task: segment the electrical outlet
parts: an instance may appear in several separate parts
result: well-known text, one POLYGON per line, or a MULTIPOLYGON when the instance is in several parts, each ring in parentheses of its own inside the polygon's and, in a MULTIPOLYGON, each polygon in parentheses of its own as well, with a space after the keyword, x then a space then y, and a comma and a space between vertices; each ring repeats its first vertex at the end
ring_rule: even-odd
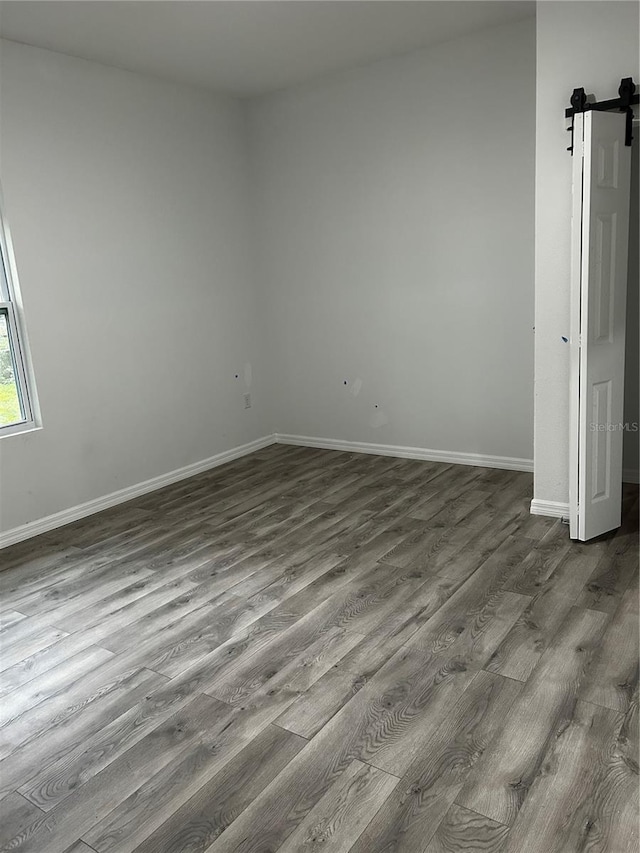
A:
POLYGON ((252 405, 250 393, 246 393, 243 395, 244 401, 244 408, 246 409, 250 409, 252 405))

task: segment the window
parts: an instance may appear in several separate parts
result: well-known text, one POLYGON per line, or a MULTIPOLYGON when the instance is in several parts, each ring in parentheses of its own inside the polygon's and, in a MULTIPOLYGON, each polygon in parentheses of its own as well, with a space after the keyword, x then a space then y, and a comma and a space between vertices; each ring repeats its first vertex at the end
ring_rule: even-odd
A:
POLYGON ((15 279, 12 269, 9 238, 0 210, 0 437, 35 427, 35 393, 29 375, 24 330, 21 324, 21 315, 15 279))

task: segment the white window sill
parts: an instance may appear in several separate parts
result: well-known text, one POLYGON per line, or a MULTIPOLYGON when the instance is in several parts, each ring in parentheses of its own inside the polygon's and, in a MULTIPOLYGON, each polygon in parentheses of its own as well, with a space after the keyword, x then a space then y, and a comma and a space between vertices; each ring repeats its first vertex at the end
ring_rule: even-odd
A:
POLYGON ((36 432, 42 429, 42 425, 39 425, 34 422, 26 422, 24 423, 15 424, 10 426, 0 427, 0 439, 11 436, 22 435, 27 433, 36 432))

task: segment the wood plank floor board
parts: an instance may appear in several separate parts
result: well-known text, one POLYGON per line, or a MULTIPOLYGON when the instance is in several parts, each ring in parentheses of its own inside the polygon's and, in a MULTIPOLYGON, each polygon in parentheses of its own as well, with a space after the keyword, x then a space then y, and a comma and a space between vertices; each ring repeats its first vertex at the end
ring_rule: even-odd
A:
POLYGON ((189 588, 145 613, 137 619, 122 625, 115 624, 100 644, 114 652, 141 657, 147 653, 151 654, 158 649, 170 643, 173 637, 188 633, 190 625, 196 625, 199 621, 206 620, 209 614, 222 606, 225 602, 234 601, 232 592, 222 593, 216 578, 211 584, 203 583, 189 588))
MULTIPOLYGON (((364 511, 366 517, 375 512, 370 506, 383 495, 391 495, 395 490, 397 491, 399 480, 387 477, 378 478, 377 485, 364 485, 360 482, 349 497, 348 501, 345 501, 340 505, 331 504, 322 502, 328 512, 340 514, 339 506, 349 507, 349 514, 357 515, 364 511)), ((331 481, 329 478, 326 485, 330 485, 331 481)))
POLYGON ((528 679, 546 649, 553 640, 573 606, 574 602, 572 598, 556 594, 551 586, 537 594, 520 616, 514 626, 494 653, 486 667, 488 671, 524 682, 528 679))
POLYGON ((235 596, 251 600, 252 604, 262 607, 271 603, 275 606, 303 591, 306 588, 318 581, 344 561, 343 556, 321 548, 310 557, 307 549, 278 555, 271 560, 258 571, 253 572, 233 585, 231 591, 235 596))
POLYGON ((518 521, 518 530, 521 535, 526 536, 535 542, 539 542, 549 531, 553 525, 557 523, 557 519, 536 515, 530 515, 530 506, 532 495, 530 494, 520 501, 520 511, 517 515, 518 521))
POLYGON ((509 472, 503 471, 499 473, 492 469, 485 469, 486 472, 478 482, 489 494, 482 504, 477 507, 475 511, 464 519, 461 526, 470 531, 477 531, 486 530, 489 526, 499 527, 510 519, 517 519, 528 516, 528 509, 527 504, 531 497, 531 481, 529 476, 520 472, 509 472))
POLYGON ((112 562, 150 558, 161 553, 164 547, 175 541, 176 534, 181 533, 181 544, 185 546, 190 542, 189 533, 193 533, 195 525, 186 523, 181 530, 178 526, 170 527, 162 523, 161 519, 148 512, 134 513, 128 523, 120 528, 115 527, 103 529, 102 518, 98 526, 88 526, 84 539, 77 547, 84 560, 98 567, 112 562))
MULTIPOLYGON (((32 615, 18 624, 16 633, 21 632, 26 636, 46 626, 55 626, 66 632, 68 628, 57 627, 64 625, 68 620, 73 631, 88 611, 92 614, 91 619, 94 623, 101 621, 100 613, 104 610, 108 614, 111 610, 120 608, 162 585, 160 581, 171 581, 174 575, 168 571, 166 578, 160 578, 151 569, 138 569, 132 571, 116 572, 111 573, 109 578, 88 586, 84 591, 80 589, 60 596, 56 604, 44 606, 40 612, 33 604, 26 608, 32 615)), ((184 580, 180 578, 181 585, 186 586, 184 580)))
POLYGON ((214 685, 217 673, 223 670, 228 673, 239 657, 245 658, 270 644, 272 640, 319 607, 327 608, 326 604, 334 595, 340 596, 347 601, 355 588, 364 585, 371 574, 384 577, 389 569, 375 564, 375 557, 379 552, 380 546, 371 549, 365 548, 352 557, 333 563, 329 570, 297 592, 287 584, 287 592, 295 593, 288 597, 280 593, 280 603, 275 599, 266 599, 261 595, 246 600, 246 609, 256 609, 256 615, 260 617, 250 621, 246 630, 239 631, 226 642, 221 642, 217 649, 199 660, 199 665, 207 666, 210 676, 210 688, 214 685), (259 608, 264 608, 261 616, 259 608))
POLYGON ((184 515, 186 497, 196 509, 201 505, 203 496, 214 493, 217 499, 213 507, 221 510, 229 496, 238 503, 247 492, 254 486, 258 487, 265 482, 271 472, 277 478, 278 471, 282 469, 282 464, 274 460, 266 465, 257 466, 252 472, 246 465, 223 466, 217 469, 201 473, 193 477, 140 497, 135 500, 134 504, 157 516, 164 516, 174 509, 184 515))
POLYGON ((100 513, 99 526, 95 522, 95 518, 89 516, 78 520, 68 525, 61 531, 54 531, 44 536, 65 537, 60 541, 65 541, 75 548, 82 548, 86 545, 94 545, 111 537, 116 534, 137 532, 141 524, 149 519, 149 514, 142 509, 127 505, 124 513, 121 507, 116 506, 100 513))
POLYGON ((170 601, 197 589, 199 585, 189 579, 189 575, 177 568, 173 568, 161 573, 153 573, 131 586, 117 591, 93 603, 89 609, 80 609, 67 613, 58 612, 49 615, 51 623, 71 633, 81 630, 101 629, 103 635, 122 628, 170 601))
MULTIPOLYGON (((576 547, 571 548, 570 553, 565 553, 548 579, 538 587, 538 592, 551 587, 557 595, 571 598, 575 606, 579 607, 580 586, 593 568, 598 565, 600 557, 599 543, 595 543, 593 547, 587 548, 584 543, 573 543, 576 547)), ((507 583, 504 588, 511 587, 507 583)))
MULTIPOLYGON (((3 601, 11 601, 16 610, 20 599, 36 592, 61 587, 67 581, 72 581, 82 575, 89 581, 88 573, 92 567, 92 563, 82 551, 77 549, 72 549, 59 560, 51 561, 51 565, 44 564, 42 568, 32 571, 28 569, 30 562, 25 560, 25 567, 10 568, 2 563, 3 571, 0 572, 0 591, 3 601)), ((96 563, 101 566, 110 563, 111 559, 104 556, 96 563)))
MULTIPOLYGON (((257 531, 252 531, 244 537, 241 554, 235 549, 236 557, 233 552, 225 563, 217 559, 214 565, 218 568, 230 567, 249 556, 262 553, 265 547, 276 554, 287 554, 294 550, 300 553, 303 548, 307 548, 307 556, 323 546, 326 551, 331 550, 329 546, 332 537, 336 539, 341 531, 354 524, 354 520, 344 510, 340 513, 320 503, 315 503, 306 509, 304 515, 291 524, 281 523, 278 530, 272 530, 261 537, 257 531)), ((194 571, 194 578, 198 576, 194 571)))
MULTIPOLYGON (((517 537, 523 541, 522 546, 524 553, 528 553, 532 543, 529 537, 520 536, 519 521, 507 514, 498 524, 469 531, 465 526, 459 525, 452 530, 448 542, 431 549, 428 555, 429 563, 436 572, 454 580, 466 580, 493 555, 497 548, 517 537)), ((510 568, 514 569, 518 563, 517 558, 510 568)))
POLYGON ((479 506, 484 504, 491 493, 488 488, 480 484, 471 483, 469 489, 465 489, 456 497, 447 502, 436 514, 431 516, 426 523, 430 527, 434 528, 441 527, 455 527, 459 525, 465 525, 469 518, 473 518, 474 512, 479 506))
POLYGON ((115 534, 102 542, 83 547, 82 552, 88 560, 94 560, 99 567, 106 558, 107 562, 153 556, 162 553, 166 543, 173 541, 177 531, 181 526, 182 538, 181 551, 185 554, 191 553, 206 543, 206 538, 202 536, 199 523, 189 520, 181 524, 168 525, 160 518, 152 517, 153 521, 149 520, 138 524, 134 532, 127 531, 115 534))
POLYGON ((0 642, 1 644, 3 634, 7 628, 9 628, 25 618, 25 614, 19 612, 16 610, 8 609, 2 611, 0 614, 0 642))
MULTIPOLYGON (((561 547, 561 557, 551 574, 543 581, 536 581, 534 585, 522 584, 522 575, 515 584, 508 580, 503 589, 537 589, 535 596, 514 627, 494 654, 486 669, 522 681, 527 680, 542 655, 562 626, 599 558, 597 553, 591 555, 582 553, 579 548, 567 554, 561 547)), ((547 552, 548 544, 543 544, 543 552, 547 552)), ((522 562, 532 565, 527 558, 522 562)), ((546 564, 543 573, 548 574, 546 564)), ((545 557, 544 564, 550 561, 545 557)))
MULTIPOLYGON (((205 690, 221 698, 225 696, 241 704, 247 693, 238 688, 249 679, 249 673, 253 673, 253 688, 278 673, 278 669, 299 658, 316 640, 321 646, 323 641, 331 632, 341 634, 349 627, 349 634, 355 633, 359 622, 366 614, 366 610, 379 605, 380 596, 371 596, 368 601, 360 599, 354 604, 353 599, 357 596, 358 582, 357 578, 350 584, 340 584, 347 587, 330 595, 331 607, 322 604, 309 608, 306 615, 290 611, 279 612, 280 607, 269 613, 246 632, 232 639, 202 660, 200 665, 206 668, 208 675, 205 690)), ((361 582, 361 590, 364 586, 366 579, 361 582)), ((349 643, 348 636, 342 640, 349 643)))
POLYGON ((296 696, 307 692, 323 674, 337 664, 341 658, 362 640, 363 635, 356 633, 345 625, 337 625, 325 631, 313 641, 299 649, 297 654, 289 653, 285 660, 266 666, 253 660, 249 662, 249 677, 242 680, 239 688, 231 689, 227 686, 223 689, 205 684, 205 691, 215 696, 219 693, 227 694, 229 704, 242 707, 248 704, 252 696, 266 692, 270 696, 283 691, 296 696))
POLYGON ((60 729, 68 719, 77 715, 85 727, 91 720, 91 727, 100 727, 102 714, 105 708, 119 707, 120 702, 132 701, 141 694, 166 680, 162 675, 140 667, 126 667, 116 658, 105 662, 70 686, 52 692, 51 696, 24 710, 0 729, 0 758, 11 757, 18 747, 34 739, 41 739, 46 733, 47 749, 52 744, 52 728, 60 729))
POLYGON ((253 637, 249 635, 224 645, 198 663, 193 669, 205 672, 202 689, 218 698, 227 697, 226 701, 239 706, 244 706, 251 695, 268 690, 272 694, 278 692, 276 685, 281 683, 284 676, 297 666, 304 666, 305 680, 311 684, 310 677, 313 672, 318 679, 322 674, 318 669, 331 667, 355 644, 361 640, 361 635, 334 624, 314 639, 287 653, 279 664, 269 661, 269 645, 271 638, 268 632, 262 632, 255 648, 252 644, 253 637), (224 661, 228 655, 233 669, 228 674, 224 661), (267 649, 266 656, 260 656, 260 648, 267 649), (233 659, 243 659, 240 665, 233 664, 233 659), (231 685, 238 681, 241 686, 234 689, 231 685), (253 673, 251 680, 247 673, 253 673), (251 659, 255 652, 256 660, 251 659))
POLYGON ((0 847, 2 853, 14 850, 53 853, 63 850, 69 838, 85 838, 85 834, 116 808, 144 783, 168 765, 178 760, 203 738, 210 736, 229 721, 230 709, 216 700, 201 694, 188 705, 149 734, 100 773, 92 778, 59 805, 21 832, 19 836, 0 847))
POLYGON ((446 463, 435 461, 424 461, 419 465, 414 465, 414 460, 397 457, 393 472, 411 487, 424 487, 437 477, 441 475, 448 475, 455 466, 451 463, 446 463))
POLYGON ((396 778, 358 761, 354 761, 307 815, 279 849, 283 853, 294 853, 301 850, 313 852, 322 851, 328 853, 347 853, 354 842, 398 783, 396 778))
MULTIPOLYGON (((327 489, 321 492, 321 500, 327 503, 338 505, 350 500, 358 490, 364 488, 375 489, 380 479, 380 472, 374 470, 362 476, 354 472, 349 474, 347 478, 335 485, 328 484, 327 489)), ((396 495, 400 493, 407 496, 407 489, 396 486, 395 491, 396 495)), ((402 477, 396 474, 392 480, 397 484, 403 483, 402 477)), ((415 500, 415 492, 411 492, 410 497, 411 506, 415 500)), ((381 500, 380 495, 374 495, 374 502, 381 500)), ((389 474, 384 480, 388 484, 390 479, 389 474)), ((383 495, 382 500, 388 500, 387 496, 383 495)))
POLYGON ((279 725, 310 739, 342 708, 411 637, 456 589, 455 582, 439 577, 412 594, 402 607, 390 614, 376 630, 375 634, 365 637, 330 670, 293 703, 276 721, 279 725))
POLYGON ((133 704, 137 704, 143 696, 158 686, 160 677, 153 673, 143 671, 120 683, 118 690, 113 690, 100 699, 89 703, 87 710, 64 717, 60 720, 49 720, 47 725, 16 746, 0 763, 0 799, 26 784, 46 767, 54 763, 70 752, 75 744, 86 743, 111 720, 120 717, 133 704))
POLYGON ((28 643, 31 635, 39 633, 46 633, 48 629, 58 630, 63 636, 70 632, 62 628, 51 624, 45 613, 39 613, 36 615, 24 614, 23 618, 19 620, 14 620, 0 632, 0 656, 4 650, 9 650, 12 646, 16 646, 22 643, 28 643))
MULTIPOLYGON (((224 717, 220 725, 209 729, 178 760, 166 765, 86 833, 82 837, 99 853, 113 851, 128 853, 136 849, 163 825, 165 818, 184 806, 206 786, 233 763, 252 742, 264 740, 262 736, 267 730, 256 732, 255 738, 251 732, 245 732, 245 742, 239 739, 236 732, 228 728, 224 717)), ((274 776, 305 744, 299 737, 293 745, 288 741, 288 748, 283 755, 264 753, 262 758, 277 761, 279 766, 264 768, 262 776, 274 776)), ((295 736, 282 731, 279 737, 294 738, 295 736)))
POLYGON ((343 532, 333 533, 327 540, 327 546, 344 557, 352 557, 364 549, 376 549, 377 558, 399 541, 411 535, 416 528, 416 522, 405 516, 398 517, 388 516, 384 519, 373 517, 367 512, 363 512, 358 519, 343 532))
POLYGON ((63 853, 97 853, 80 839, 79 839, 66 849, 63 853))
POLYGON ((66 657, 54 667, 31 680, 19 691, 12 691, 5 697, 0 708, 0 729, 5 727, 26 711, 42 702, 49 700, 81 681, 103 663, 112 659, 114 654, 105 649, 94 645, 84 647, 77 652, 66 657))
POLYGON ((600 647, 588 669, 580 691, 581 699, 624 713, 629 709, 633 696, 638 684, 638 650, 640 639, 638 608, 638 593, 634 587, 626 592, 605 633, 600 647))
POLYGON ((623 759, 629 768, 638 776, 639 771, 640 745, 639 691, 637 685, 635 690, 628 709, 624 717, 618 741, 618 748, 623 759))
POLYGON ((117 850, 121 853, 133 850, 163 823, 166 816, 170 815, 183 805, 231 761, 259 732, 244 731, 244 741, 239 737, 239 733, 230 726, 234 712, 219 702, 222 711, 218 720, 208 724, 192 742, 172 762, 165 762, 161 768, 147 779, 125 799, 83 834, 83 838, 99 853, 117 850))
POLYGON ((404 575, 400 569, 390 573, 388 567, 382 564, 374 564, 373 568, 344 586, 262 648, 251 647, 231 664, 211 682, 207 690, 221 699, 235 704, 241 702, 267 678, 276 674, 315 642, 322 643, 327 634, 337 629, 340 637, 346 631, 362 636, 375 630, 381 621, 420 586, 425 578, 404 575))
MULTIPOLYGON (((268 642, 271 637, 297 621, 355 576, 364 571, 367 561, 355 559, 345 561, 334 555, 322 556, 319 561, 314 558, 309 561, 312 571, 306 574, 301 573, 294 582, 286 584, 286 590, 273 597, 260 593, 245 599, 237 598, 233 587, 223 601, 219 596, 207 606, 202 606, 185 615, 181 614, 129 651, 122 650, 123 641, 129 647, 131 643, 126 633, 120 633, 113 641, 107 640, 104 645, 124 652, 127 660, 144 660, 147 666, 159 672, 174 675, 186 666, 205 661, 212 672, 216 659, 230 666, 233 657, 245 651, 249 644, 256 645, 259 641, 268 642), (325 572, 318 572, 319 565, 325 572)), ((156 612, 154 623, 158 621, 156 612)))
POLYGON ((161 676, 146 670, 138 670, 121 679, 96 697, 88 697, 86 704, 66 709, 59 719, 46 714, 43 721, 35 715, 31 715, 26 726, 19 727, 15 736, 9 736, 6 753, 0 762, 0 799, 17 789, 39 773, 42 768, 68 754, 74 744, 89 741, 93 735, 104 727, 105 719, 119 718, 131 705, 137 704, 143 696, 151 692, 162 680, 161 676))
MULTIPOLYGON (((179 521, 196 518, 201 529, 221 535, 226 532, 232 534, 235 528, 250 536, 254 531, 258 532, 262 526, 271 524, 272 517, 287 500, 286 486, 280 485, 269 490, 245 484, 241 492, 232 487, 228 489, 229 497, 225 499, 220 496, 212 503, 210 493, 205 491, 199 501, 188 500, 189 508, 187 512, 182 501, 176 508, 166 512, 166 523, 172 525, 179 521), (258 500, 258 495, 262 496, 262 500, 258 500)), ((297 506, 297 513, 303 517, 319 499, 311 485, 305 494, 312 499, 297 506)), ((321 475, 315 474, 313 480, 319 480, 321 475)))
MULTIPOLYGON (((218 493, 216 503, 212 505, 209 494, 205 491, 201 499, 190 500, 188 510, 184 507, 184 502, 177 503, 175 507, 165 510, 165 515, 173 521, 183 518, 197 519, 201 522, 209 521, 223 523, 239 519, 256 509, 260 512, 264 512, 264 503, 278 499, 284 495, 289 487, 285 479, 277 476, 277 469, 268 473, 257 474, 252 482, 245 477, 240 488, 233 486, 227 490, 228 498, 224 494, 224 490, 218 493), (260 489, 262 479, 267 486, 260 489)), ((298 473, 298 479, 306 482, 309 487, 329 481, 331 475, 326 471, 309 467, 298 473)))
POLYGON ((550 745, 541 768, 509 834, 506 853, 577 853, 584 850, 613 851, 637 851, 640 846, 638 831, 638 779, 621 757, 616 747, 622 719, 620 713, 578 701, 570 721, 550 745), (540 821, 540 814, 545 814, 545 821, 540 821))
POLYGON ((248 636, 255 624, 269 607, 260 608, 229 594, 222 598, 180 617, 156 633, 152 633, 138 646, 122 652, 122 658, 132 661, 148 661, 148 667, 168 677, 174 677, 186 669, 205 660, 213 662, 211 655, 222 648, 226 649, 237 639, 248 636))
MULTIPOLYGON (((223 523, 234 517, 239 517, 250 511, 257 513, 269 511, 269 504, 261 508, 255 504, 245 507, 245 500, 257 491, 265 493, 262 487, 272 481, 281 482, 279 474, 283 469, 283 465, 275 465, 269 466, 261 466, 253 474, 241 473, 232 478, 227 479, 203 478, 198 484, 192 485, 186 481, 182 490, 170 490, 163 500, 159 500, 149 508, 159 517, 175 522, 196 518, 202 523, 223 523), (215 496, 215 501, 210 500, 213 492, 215 496)), ((279 495, 279 491, 269 493, 271 497, 279 495)), ((309 469, 309 476, 315 475, 313 469, 309 469)))
MULTIPOLYGON (((212 560, 195 569, 186 572, 184 576, 189 582, 199 585, 214 578, 219 578, 221 585, 220 592, 224 592, 231 586, 258 572, 262 575, 278 559, 283 560, 287 555, 286 549, 280 549, 270 542, 242 555, 240 559, 229 565, 220 563, 216 560, 212 560)), ((304 552, 307 559, 309 554, 304 552)))
POLYGON ((491 600, 475 614, 468 616, 466 626, 453 624, 453 633, 437 622, 431 627, 428 621, 407 643, 407 648, 424 650, 433 655, 443 657, 455 654, 461 657, 468 668, 485 667, 499 646, 521 616, 529 601, 528 597, 503 591, 492 596, 491 600))
MULTIPOLYGON (((94 561, 97 565, 114 560, 122 560, 145 554, 157 554, 164 544, 174 540, 177 530, 161 523, 161 519, 149 512, 129 510, 131 514, 126 523, 121 525, 111 525, 103 523, 101 516, 99 526, 88 522, 81 541, 72 534, 69 541, 78 542, 77 546, 85 560, 94 561)), ((183 539, 186 543, 189 530, 193 530, 193 526, 185 525, 183 539)), ((127 512, 126 504, 123 512, 127 512)))
POLYGON ((471 628, 443 647, 425 648, 422 642, 415 645, 419 630, 399 652, 390 659, 371 680, 320 733, 319 738, 336 722, 344 728, 347 724, 354 733, 361 727, 362 744, 359 758, 400 777, 415 753, 432 734, 433 728, 450 709, 451 702, 468 687, 478 669, 482 666, 521 612, 523 602, 508 599, 494 608, 471 628))
MULTIPOLYGON (((71 547, 67 544, 48 544, 48 534, 44 535, 15 544, 2 550, 0 562, 0 593, 5 595, 20 589, 21 584, 31 582, 38 578, 46 577, 66 562, 74 561, 81 553, 80 549, 71 547)), ((53 532, 58 534, 58 538, 64 540, 65 534, 58 531, 53 532)))
POLYGON ((161 533, 144 547, 134 553, 118 559, 116 565, 140 565, 155 572, 166 572, 177 566, 181 566, 184 572, 192 571, 213 559, 220 553, 224 553, 231 542, 222 538, 213 542, 198 523, 189 522, 184 524, 176 524, 168 525, 168 530, 159 522, 157 526, 161 533))
POLYGON ((306 740, 275 726, 268 726, 242 750, 218 773, 181 806, 136 848, 136 853, 203 853, 223 831, 227 828, 279 773, 286 765, 306 744, 306 740))
POLYGON ((575 553, 567 537, 566 526, 558 519, 539 542, 519 565, 515 567, 505 587, 512 591, 534 596, 554 572, 565 556, 571 552, 575 553))
POLYGON ((344 508, 339 510, 331 505, 316 508, 323 510, 310 521, 292 530, 287 530, 273 540, 280 547, 288 548, 293 547, 303 547, 314 548, 319 544, 330 550, 335 551, 335 545, 340 546, 344 555, 346 548, 343 541, 345 533, 352 532, 360 526, 364 527, 366 531, 372 530, 371 515, 365 510, 360 510, 352 515, 344 508))
MULTIPOLYGON (((0 643, 0 672, 12 667, 29 657, 53 645, 58 641, 66 636, 66 632, 45 624, 36 630, 21 637, 17 637, 9 641, 0 643)), ((23 625, 26 620, 22 620, 18 625, 23 625)))
POLYGON ((321 850, 331 853, 547 853, 636 853, 638 754, 638 486, 624 485, 622 527, 590 543, 570 542, 566 524, 530 514, 533 478, 527 473, 273 444, 252 454, 2 551, 0 579, 0 853, 286 853, 321 850))
POLYGON ((542 656, 507 718, 501 733, 477 764, 456 802, 508 826, 513 823, 543 762, 549 744, 570 721, 575 708, 579 685, 600 642, 608 621, 607 614, 576 609, 569 616, 553 643, 542 656))
POLYGON ((150 593, 144 595, 104 616, 104 601, 94 607, 102 617, 91 611, 86 617, 87 629, 81 630, 82 612, 74 615, 65 621, 66 628, 70 633, 52 645, 26 658, 3 672, 0 681, 0 697, 13 691, 68 660, 87 647, 99 644, 107 637, 124 629, 143 616, 169 602, 174 601, 186 592, 195 588, 195 584, 182 580, 176 580, 158 587, 150 593))
POLYGON ((431 486, 411 513, 411 517, 425 522, 430 520, 445 508, 450 502, 459 500, 462 494, 467 494, 472 490, 477 481, 481 478, 482 470, 474 467, 455 466, 451 470, 446 483, 432 481, 431 486))
POLYGON ((198 693, 193 690, 200 684, 187 673, 181 678, 169 680, 147 693, 138 704, 134 705, 92 736, 85 737, 77 746, 46 766, 19 789, 24 796, 46 812, 60 803, 68 795, 98 773, 150 733, 168 718, 189 704, 198 693))
MULTIPOLYGON (((443 668, 432 675, 427 687, 423 687, 419 697, 412 697, 408 708, 402 690, 406 696, 422 662, 414 658, 403 661, 404 669, 380 684, 374 695, 364 696, 379 675, 343 707, 263 792, 211 846, 211 853, 277 850, 347 769, 355 759, 369 763, 379 752, 383 742, 398 743, 398 738, 419 723, 424 743, 446 716, 453 699, 467 687, 473 675, 461 670, 443 668)), ((409 746, 403 752, 403 763, 408 765, 413 751, 409 746)), ((395 766, 400 763, 396 752, 395 766)))
POLYGON ((130 555, 118 558, 101 554, 89 557, 84 551, 78 556, 53 572, 47 573, 32 584, 21 584, 20 589, 9 593, 16 608, 27 614, 45 612, 45 609, 53 609, 60 601, 75 594, 82 594, 97 588, 102 589, 104 580, 116 581, 132 577, 134 581, 151 573, 142 556, 138 553, 137 557, 130 555))
POLYGON ((509 833, 509 828, 486 817, 457 805, 453 804, 444 819, 438 827, 434 836, 422 853, 501 853, 505 851, 509 833))
POLYGON ((470 685, 453 706, 449 715, 409 766, 393 793, 387 800, 352 849, 352 853, 381 853, 386 850, 398 853, 411 853, 424 849, 446 816, 471 769, 501 727, 505 716, 521 690, 521 685, 511 680, 479 671, 470 685))
MULTIPOLYGON (((582 607, 599 610, 610 613, 615 611, 622 597, 638 571, 637 549, 629 542, 620 547, 615 539, 603 556, 586 584, 584 589, 576 604, 582 607)), ((633 533, 628 539, 633 539, 633 533)))
POLYGON ((25 828, 42 815, 41 811, 18 793, 11 793, 0 801, 0 844, 19 836, 25 828))
POLYGON ((381 493, 376 490, 376 494, 373 501, 367 504, 367 510, 371 513, 373 518, 385 522, 392 520, 399 520, 409 515, 410 509, 414 506, 417 499, 418 491, 408 491, 404 488, 395 487, 387 490, 381 493))
POLYGON ((423 565, 429 565, 435 573, 438 564, 433 559, 455 539, 456 531, 455 525, 428 527, 418 524, 414 529, 383 556, 382 561, 396 567, 405 567, 423 565))
POLYGON ((272 547, 277 543, 277 539, 312 522, 326 512, 327 504, 318 498, 314 491, 301 490, 300 496, 279 495, 273 504, 260 505, 239 517, 223 523, 217 522, 206 522, 206 526, 217 538, 224 529, 237 536, 239 522, 242 522, 242 534, 245 541, 243 556, 247 556, 248 549, 257 546, 262 548, 266 542, 272 547))
POLYGON ((508 536, 479 567, 442 605, 426 624, 411 639, 408 644, 413 648, 419 647, 434 653, 442 652, 456 644, 460 647, 463 641, 467 641, 469 650, 474 650, 475 657, 488 663, 487 652, 490 656, 495 650, 497 636, 493 629, 499 623, 501 632, 505 626, 495 620, 496 614, 505 613, 510 622, 508 630, 531 602, 531 597, 503 590, 504 583, 513 565, 518 563, 532 546, 525 537, 508 536), (479 647, 484 642, 484 648, 479 647))
POLYGON ((400 776, 421 745, 427 742, 449 713, 451 704, 469 685, 477 671, 467 669, 467 664, 456 655, 440 658, 418 650, 405 652, 401 650, 327 724, 253 805, 213 845, 212 850, 274 849, 280 838, 283 842, 355 758, 400 776), (262 844, 275 845, 268 848, 262 844))
POLYGON ((141 683, 142 690, 131 690, 124 696, 107 694, 88 706, 88 710, 54 723, 34 740, 26 743, 0 764, 0 797, 4 788, 19 788, 21 778, 25 790, 30 791, 41 778, 40 788, 47 786, 44 794, 37 794, 35 799, 42 802, 60 801, 84 779, 89 779, 138 741, 168 716, 189 703, 201 693, 206 670, 191 669, 170 680, 149 671, 150 681, 141 683))

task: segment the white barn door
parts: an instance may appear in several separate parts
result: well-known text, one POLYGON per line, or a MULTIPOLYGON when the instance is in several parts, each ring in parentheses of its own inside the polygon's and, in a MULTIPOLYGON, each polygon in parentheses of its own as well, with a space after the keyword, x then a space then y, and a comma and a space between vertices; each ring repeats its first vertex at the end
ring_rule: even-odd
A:
POLYGON ((576 539, 587 540, 620 526, 621 516, 625 334, 630 186, 631 147, 625 145, 625 113, 589 111, 575 115, 574 133, 571 315, 571 440, 570 463, 570 537, 576 539))

